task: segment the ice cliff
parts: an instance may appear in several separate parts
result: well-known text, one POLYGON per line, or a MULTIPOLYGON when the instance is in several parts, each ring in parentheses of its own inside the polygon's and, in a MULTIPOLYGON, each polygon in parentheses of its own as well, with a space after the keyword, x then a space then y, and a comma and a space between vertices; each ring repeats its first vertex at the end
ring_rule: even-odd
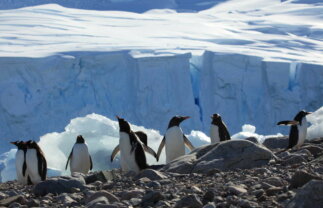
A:
POLYGON ((215 112, 220 113, 227 124, 232 134, 240 131, 242 125, 247 123, 256 126, 258 133, 265 134, 287 133, 287 129, 275 126, 276 121, 293 118, 296 112, 302 108, 312 112, 322 106, 323 100, 323 66, 303 63, 266 61, 259 57, 234 54, 226 54, 211 52, 206 52, 200 56, 193 56, 189 54, 143 57, 134 57, 127 50, 118 52, 74 52, 42 58, 0 58, 1 73, 0 86, 0 122, 1 130, 0 134, 2 151, 6 148, 9 140, 20 139, 36 139, 48 132, 61 131, 75 117, 84 116, 93 112, 111 118, 117 115, 124 117, 134 124, 158 130, 164 132, 171 117, 176 114, 187 115, 193 117, 182 124, 185 131, 196 130, 202 130, 208 134, 210 115, 215 112))

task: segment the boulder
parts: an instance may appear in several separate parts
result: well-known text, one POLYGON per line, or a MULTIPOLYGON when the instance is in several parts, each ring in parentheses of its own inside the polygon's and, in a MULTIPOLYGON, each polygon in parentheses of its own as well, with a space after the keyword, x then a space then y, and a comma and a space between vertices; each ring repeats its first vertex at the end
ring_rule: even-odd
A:
POLYGON ((305 185, 297 191, 296 195, 290 200, 286 207, 288 208, 292 208, 317 207, 322 207, 323 201, 323 181, 321 180, 312 180, 305 185))
POLYGON ((307 171, 301 170, 299 171, 297 171, 292 177, 290 183, 290 188, 297 188, 302 186, 310 181, 310 180, 315 179, 323 179, 318 176, 305 172, 307 171))
POLYGON ((263 145, 272 150, 275 149, 284 149, 288 147, 289 141, 288 136, 285 136, 281 137, 276 137, 264 139, 266 140, 263 143, 263 145))
POLYGON ((52 178, 42 182, 38 183, 33 189, 33 193, 37 196, 43 196, 49 193, 56 194, 67 193, 71 193, 78 189, 82 191, 83 190, 85 189, 85 182, 84 178, 80 176, 76 177, 66 176, 62 176, 60 177, 52 178))
POLYGON ((270 150, 262 146, 249 141, 243 140, 232 140, 223 142, 209 145, 203 146, 195 150, 189 154, 178 158, 171 162, 166 165, 162 170, 164 171, 182 173, 208 173, 211 169, 227 170, 240 168, 241 169, 245 169, 250 168, 257 167, 268 164, 270 160, 276 157, 270 150))

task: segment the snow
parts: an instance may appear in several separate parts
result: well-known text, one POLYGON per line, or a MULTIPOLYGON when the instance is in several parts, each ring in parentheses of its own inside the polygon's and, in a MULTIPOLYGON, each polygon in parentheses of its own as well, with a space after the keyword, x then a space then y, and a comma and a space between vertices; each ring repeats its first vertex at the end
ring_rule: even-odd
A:
MULTIPOLYGON (((105 170, 119 167, 119 154, 111 164, 110 157, 113 150, 119 143, 119 129, 118 122, 97 114, 89 114, 84 117, 80 117, 72 119, 63 132, 54 132, 46 134, 40 137, 39 145, 43 151, 47 160, 47 164, 49 169, 48 176, 63 175, 70 174, 69 169, 65 170, 67 158, 75 142, 78 135, 82 135, 85 139, 89 149, 89 151, 93 161, 93 170, 105 170)), ((16 176, 15 169, 15 157, 16 149, 11 149, 10 151, 0 155, 0 174, 2 181, 14 180, 16 176)), ((151 129, 147 129, 141 126, 131 125, 132 130, 137 131, 142 131, 146 133, 148 137, 148 145, 157 152, 160 143, 163 137, 158 131, 151 129)), ((210 139, 203 132, 193 131, 187 136, 192 143, 196 147, 209 143, 210 139)), ((165 156, 164 149, 158 163, 156 159, 149 154, 146 154, 148 163, 149 165, 158 164, 165 164, 165 156)))
POLYGON ((323 137, 323 107, 321 107, 321 108, 311 114, 307 116, 307 120, 311 123, 311 125, 308 129, 307 138, 309 140, 321 137, 323 137))

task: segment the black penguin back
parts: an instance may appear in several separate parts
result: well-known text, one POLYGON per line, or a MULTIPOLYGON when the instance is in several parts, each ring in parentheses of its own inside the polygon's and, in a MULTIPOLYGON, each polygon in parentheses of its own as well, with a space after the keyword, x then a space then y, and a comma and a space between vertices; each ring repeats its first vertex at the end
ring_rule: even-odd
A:
POLYGON ((131 131, 129 134, 130 139, 132 148, 132 152, 133 150, 135 154, 135 160, 140 170, 142 170, 148 168, 147 162, 145 154, 144 149, 140 143, 138 141, 139 138, 137 137, 135 133, 131 131))

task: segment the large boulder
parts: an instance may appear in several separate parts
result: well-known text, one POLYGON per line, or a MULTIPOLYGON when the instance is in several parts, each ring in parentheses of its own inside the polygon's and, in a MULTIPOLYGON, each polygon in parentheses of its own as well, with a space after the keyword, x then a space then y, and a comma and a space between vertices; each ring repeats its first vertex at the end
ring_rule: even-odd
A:
POLYGON ((59 177, 51 178, 45 181, 39 183, 34 187, 33 191, 36 196, 43 196, 49 193, 55 194, 68 193, 72 193, 76 191, 77 190, 81 190, 81 191, 85 189, 85 182, 84 178, 80 175, 72 177, 70 176, 63 176, 59 177))
POLYGON ((265 139, 265 142, 264 140, 263 145, 272 150, 275 149, 283 149, 287 148, 289 144, 289 140, 288 136, 284 136, 282 137, 274 137, 265 139))
POLYGON ((317 207, 322 207, 323 203, 323 181, 321 180, 312 180, 309 182, 297 191, 296 195, 292 198, 286 207, 288 208, 292 208, 317 207))
POLYGON ((163 169, 163 171, 173 172, 180 173, 207 173, 213 169, 225 170, 236 169, 238 168, 243 169, 257 167, 268 164, 271 159, 275 158, 274 154, 267 148, 249 141, 243 140, 231 140, 224 142, 208 145, 203 146, 195 150, 189 154, 178 158, 166 165, 163 169))

